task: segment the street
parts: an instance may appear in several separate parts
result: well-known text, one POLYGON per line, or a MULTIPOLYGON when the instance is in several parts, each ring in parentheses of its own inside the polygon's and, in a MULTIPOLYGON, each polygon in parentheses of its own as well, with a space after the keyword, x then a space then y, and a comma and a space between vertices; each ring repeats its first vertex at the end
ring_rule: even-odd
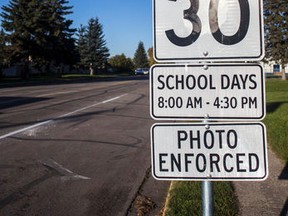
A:
MULTIPOLYGON (((150 148, 149 131, 153 122, 149 114, 149 103, 148 78, 145 76, 135 79, 88 82, 29 85, 22 87, 0 87, 0 199, 0 215, 38 215, 45 216, 70 215, 128 215, 133 213, 133 202, 140 192, 146 180, 151 178, 149 173, 150 167, 150 148)), ((165 196, 156 190, 154 196, 164 197, 165 196)), ((167 188, 167 183, 163 184, 159 183, 167 188)))

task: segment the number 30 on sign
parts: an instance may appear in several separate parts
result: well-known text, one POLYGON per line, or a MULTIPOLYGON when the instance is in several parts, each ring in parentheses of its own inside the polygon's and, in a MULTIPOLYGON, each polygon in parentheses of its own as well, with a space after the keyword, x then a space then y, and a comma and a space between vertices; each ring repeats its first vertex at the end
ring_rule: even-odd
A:
POLYGON ((221 61, 234 60, 259 60, 263 58, 264 52, 262 4, 262 0, 167 0, 154 0, 153 8, 154 38, 154 56, 158 61, 171 62, 194 60, 217 60, 221 61))

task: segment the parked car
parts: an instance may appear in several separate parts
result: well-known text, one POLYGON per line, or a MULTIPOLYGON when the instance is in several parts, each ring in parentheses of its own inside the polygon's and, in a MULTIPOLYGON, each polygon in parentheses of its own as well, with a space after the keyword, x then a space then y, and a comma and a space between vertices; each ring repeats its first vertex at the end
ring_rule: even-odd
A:
POLYGON ((137 68, 135 71, 135 75, 145 75, 149 73, 149 68, 137 68))

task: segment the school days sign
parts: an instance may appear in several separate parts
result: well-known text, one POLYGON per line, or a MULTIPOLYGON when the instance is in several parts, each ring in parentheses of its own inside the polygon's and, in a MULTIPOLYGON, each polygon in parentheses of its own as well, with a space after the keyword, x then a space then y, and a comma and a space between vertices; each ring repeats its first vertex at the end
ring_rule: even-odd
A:
POLYGON ((221 180, 237 181, 242 180, 265 180, 268 175, 268 168, 266 138, 266 127, 261 123, 213 123, 205 124, 156 124, 151 128, 152 140, 152 173, 155 178, 159 180, 210 180, 214 181, 221 180))
POLYGON ((242 65, 237 64, 233 65, 230 64, 222 65, 209 64, 204 66, 187 64, 167 65, 154 65, 150 71, 150 108, 151 116, 155 119, 177 119, 181 120, 190 119, 201 119, 208 118, 211 120, 231 119, 252 120, 265 118, 265 91, 263 69, 260 65, 254 65, 250 64, 242 65))

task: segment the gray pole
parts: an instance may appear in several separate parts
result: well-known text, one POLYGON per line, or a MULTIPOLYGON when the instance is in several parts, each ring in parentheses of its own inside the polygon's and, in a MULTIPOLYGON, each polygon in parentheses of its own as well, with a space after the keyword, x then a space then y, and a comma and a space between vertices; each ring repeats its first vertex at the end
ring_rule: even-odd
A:
POLYGON ((210 181, 203 181, 202 184, 202 204, 203 216, 212 216, 213 214, 213 183, 210 181))
MULTIPOLYGON (((202 182, 202 211, 203 211, 202 215, 205 216, 212 216, 213 214, 213 184, 211 181, 207 180, 202 182)), ((206 124, 205 128, 207 129, 211 128, 209 126, 209 115, 207 114, 206 113, 205 118, 203 121, 204 124, 206 124)))

